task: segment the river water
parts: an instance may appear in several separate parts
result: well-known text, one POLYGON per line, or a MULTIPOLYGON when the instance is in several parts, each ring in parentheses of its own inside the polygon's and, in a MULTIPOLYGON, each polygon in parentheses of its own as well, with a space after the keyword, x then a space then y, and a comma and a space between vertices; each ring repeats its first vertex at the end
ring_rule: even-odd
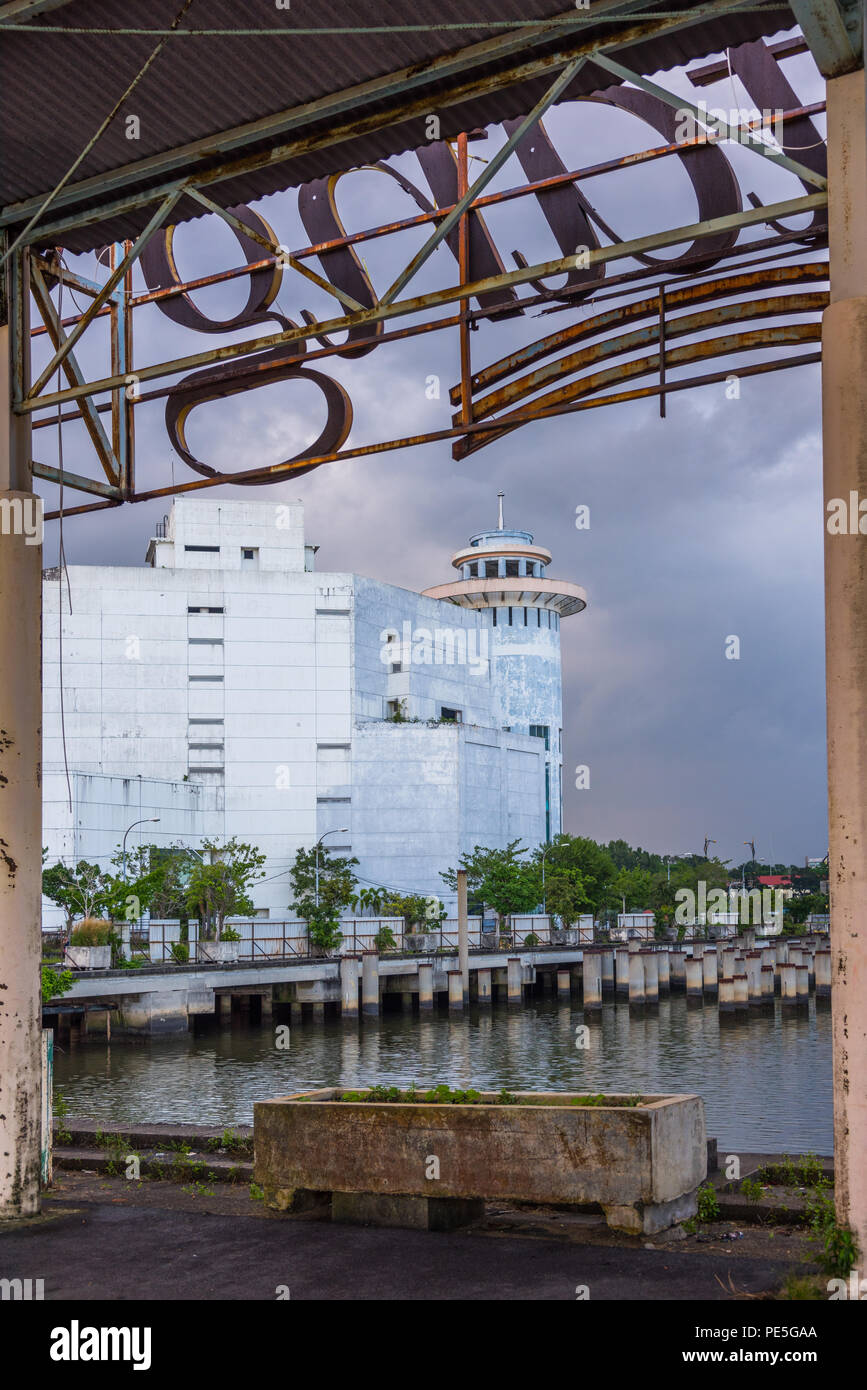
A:
POLYGON ((92 1038, 68 1050, 55 1049, 55 1083, 76 1118, 132 1123, 180 1122, 216 1125, 251 1124, 254 1101, 317 1087, 444 1083, 457 1087, 701 1094, 705 1101, 708 1134, 719 1138, 720 1150, 832 1154, 831 1014, 824 1008, 759 1010, 721 1022, 717 1007, 688 1008, 682 994, 661 1001, 657 1012, 635 1017, 625 1004, 608 1003, 589 1027, 589 1047, 576 1047, 576 1027, 590 1021, 575 1004, 541 997, 516 1010, 501 1005, 463 1017, 437 1012, 427 1015, 392 1013, 356 1024, 307 1022, 278 1034, 279 1019, 264 1027, 200 1028, 195 1034, 150 1041, 92 1038))

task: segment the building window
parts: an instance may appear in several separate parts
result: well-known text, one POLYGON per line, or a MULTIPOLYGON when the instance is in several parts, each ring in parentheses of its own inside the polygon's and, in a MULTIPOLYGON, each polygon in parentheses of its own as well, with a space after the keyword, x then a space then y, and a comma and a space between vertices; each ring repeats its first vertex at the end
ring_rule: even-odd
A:
POLYGON ((441 706, 440 715, 441 720, 449 722, 462 723, 462 712, 460 709, 441 706))
POLYGON ((509 560, 507 559, 505 563, 505 577, 519 577, 519 564, 518 560, 509 560))
POLYGON ((511 626, 513 625, 513 611, 510 605, 507 610, 508 614, 508 625, 511 626))
POLYGON ((497 610, 495 607, 492 611, 492 625, 497 627, 497 610))
POLYGON ((247 547, 242 549, 241 554, 241 569, 258 568, 258 563, 259 553, 258 548, 247 547))
POLYGON ((206 553, 211 553, 220 554, 220 546, 185 544, 184 548, 185 552, 206 553))
POLYGON ((497 560, 489 560, 484 562, 484 578, 494 578, 498 577, 498 570, 499 568, 497 560))
POLYGON ((188 614, 215 614, 220 615, 224 614, 224 607, 188 606, 188 614))
POLYGON ((196 682, 200 683, 205 682, 223 682, 224 677, 221 673, 220 675, 190 675, 188 679, 191 683, 196 682))
POLYGON ((390 665, 390 674, 396 674, 402 672, 402 662, 392 662, 390 665))
POLYGON ((549 726, 537 724, 530 724, 529 731, 530 736, 544 739, 546 750, 550 748, 549 733, 549 726))

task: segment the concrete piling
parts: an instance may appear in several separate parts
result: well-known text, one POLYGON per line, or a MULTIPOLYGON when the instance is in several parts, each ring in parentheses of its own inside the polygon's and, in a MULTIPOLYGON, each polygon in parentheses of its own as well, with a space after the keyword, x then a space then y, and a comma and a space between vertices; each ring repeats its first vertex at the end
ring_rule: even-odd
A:
POLYGON ((631 1007, 643 1007, 645 1003, 644 956, 636 952, 631 952, 629 960, 629 1002, 631 1007))
MULTIPOLYGON (((418 970, 419 992, 419 1011, 425 1011, 433 1010, 433 964, 428 962, 419 963, 418 970)), ((488 972, 488 988, 490 992, 490 972, 488 972)), ((480 1003, 481 1001, 481 979, 479 983, 480 1003)))
POLYGON ((463 986, 463 972, 459 969, 447 971, 448 985, 448 1006, 450 1011, 462 1011, 464 1007, 463 986))
POLYGON ((775 990, 775 974, 774 967, 770 965, 765 964, 760 966, 760 979, 761 1001, 765 1005, 769 1004, 773 1006, 775 990))
POLYGON ((809 970, 806 964, 796 965, 796 990, 797 1000, 799 1004, 804 1004, 809 1002, 810 989, 809 988, 809 970))
POLYGON ((748 1001, 751 1006, 756 1006, 762 1003, 761 980, 761 953, 752 950, 746 953, 746 971, 748 983, 748 1001))
POLYGON ((602 1008, 603 1000, 603 972, 602 953, 585 949, 583 956, 582 987, 583 991, 583 1006, 585 1010, 602 1008))
POLYGON ((512 957, 507 960, 507 996, 509 1005, 517 1005, 523 1003, 523 989, 522 962, 520 958, 512 957))
POLYGON ((703 998, 703 962, 700 957, 692 956, 686 958, 685 963, 686 993, 688 1002, 697 1003, 701 1002, 703 998))
POLYGON ((559 999, 569 999, 571 996, 571 973, 569 969, 558 969, 557 974, 557 994, 559 999))
POLYGON ((347 1019, 357 1019, 359 1010, 358 985, 360 962, 359 957, 354 955, 342 956, 340 962, 341 1005, 341 1016, 347 1019))
POLYGON ((781 987, 781 999, 784 1006, 789 1006, 797 1004, 797 967, 793 964, 786 962, 779 966, 779 972, 781 987))
POLYGON ((718 996, 718 1006, 721 1014, 734 1012, 735 1003, 734 998, 734 977, 724 974, 719 981, 718 996))
POLYGON ((659 998, 659 982, 658 955, 651 948, 641 953, 643 958, 644 970, 645 1006, 657 1006, 659 998))
POLYGON ((816 953, 815 959, 816 997, 829 997, 831 993, 831 981, 832 977, 831 966, 831 953, 829 948, 819 948, 816 953))
POLYGON ((703 993, 710 997, 716 997, 718 990, 717 951, 715 947, 707 947, 704 952, 702 960, 703 974, 703 993))
POLYGON ((749 1005, 748 975, 743 972, 735 975, 733 979, 734 989, 734 1003, 736 1011, 748 1009, 749 1005))
POLYGON ((615 953, 616 973, 616 993, 629 996, 629 969, 630 953, 627 947, 618 947, 615 953))
POLYGON ((615 989, 615 977, 614 954, 613 950, 605 949, 600 953, 601 969, 601 981, 603 994, 609 993, 613 993, 615 989))
POLYGON ((685 957, 684 950, 678 949, 669 951, 669 969, 670 987, 672 991, 683 992, 686 986, 685 957))
POLYGON ((669 994, 670 990, 670 952, 666 949, 656 952, 656 958, 658 974, 658 991, 660 996, 669 994))
POLYGON ((366 1016, 378 1016, 380 1011, 379 954, 375 951, 364 951, 362 955, 362 1013, 366 1016))
POLYGON ((479 1006, 488 1007, 492 1004, 492 973, 491 969, 481 969, 477 971, 477 1002, 479 1006))

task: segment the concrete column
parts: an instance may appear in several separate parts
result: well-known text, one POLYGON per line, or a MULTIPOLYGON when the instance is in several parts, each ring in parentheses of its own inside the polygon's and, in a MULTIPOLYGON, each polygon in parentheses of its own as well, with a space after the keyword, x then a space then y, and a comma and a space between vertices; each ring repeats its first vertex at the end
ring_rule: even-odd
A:
POLYGON ((702 959, 706 948, 704 941, 694 941, 692 947, 692 955, 693 959, 702 959))
POLYGON ((562 968, 557 970, 557 993, 559 998, 563 999, 567 999, 571 998, 571 971, 567 968, 562 968))
POLYGON ((670 983, 670 987, 672 991, 684 992, 686 986, 685 953, 679 949, 669 951, 670 983))
POLYGON ((736 1010, 748 1009, 749 1005, 749 999, 748 978, 746 973, 742 972, 734 975, 734 1001, 736 1010))
POLYGON ((614 955, 613 950, 605 949, 600 954, 602 987, 603 993, 613 993, 615 989, 615 978, 614 955))
POLYGON ((602 1009, 603 999, 603 982, 601 953, 584 950, 583 957, 583 971, 582 975, 583 1005, 584 1011, 602 1009))
POLYGON ((3 504, 0 539, 0 1059, 0 1220, 38 1213, 41 1146, 41 826, 41 508, 33 497, 28 466, 31 455, 29 421, 11 414, 11 341, 29 341, 26 280, 9 298, 14 331, 6 324, 0 325, 0 500, 3 504))
POLYGON ((644 969, 645 1005, 657 1005, 659 997, 659 982, 658 959, 657 953, 652 950, 644 950, 642 954, 644 969))
POLYGON ((774 943, 775 956, 777 965, 785 964, 788 960, 788 944, 782 937, 774 943))
POLYGON ((642 941, 638 938, 629 938, 627 944, 628 953, 631 955, 637 954, 642 948, 642 941))
POLYGON ((466 870, 458 869, 457 875, 458 923, 459 955, 459 967, 461 972, 463 1001, 464 1005, 468 1007, 469 999, 468 926, 467 893, 467 875, 466 870))
POLYGON ((313 1001, 312 1006, 312 1017, 315 1022, 324 1022, 325 1018, 325 1005, 324 1001, 313 1001))
POLYGON ((292 1001, 290 1004, 290 1023, 292 1027, 296 1026, 301 1024, 303 1016, 303 1005, 299 1002, 292 1001))
POLYGON ((831 993, 831 951, 826 949, 819 949, 816 953, 815 961, 816 983, 816 997, 829 997, 831 993))
POLYGON ((734 999, 734 980, 732 976, 723 975, 719 982, 718 1006, 721 1013, 729 1013, 733 1011, 735 1006, 734 999))
POLYGON ((340 963, 341 1003, 341 1016, 347 1019, 358 1019, 358 981, 360 962, 358 957, 354 955, 341 956, 340 963))
POLYGON ((273 998, 272 991, 268 990, 260 995, 260 1021, 262 1026, 270 1026, 273 1018, 273 998))
POLYGON ((380 1012, 380 987, 378 966, 379 958, 377 951, 364 951, 362 957, 362 1013, 367 1016, 377 1016, 380 1012))
POLYGON ((731 946, 727 946, 721 952, 719 958, 719 969, 721 977, 727 977, 733 980, 735 957, 735 949, 731 946))
POLYGON ((761 953, 756 951, 749 951, 746 955, 746 971, 748 983, 748 1001, 751 1006, 759 1006, 762 1002, 761 973, 761 953))
POLYGON ((629 1001, 631 1007, 643 1007, 645 1000, 644 956, 637 952, 632 952, 629 958, 629 1001))
POLYGON ((490 1007, 492 1002, 492 972, 490 968, 480 969, 476 972, 477 980, 477 1002, 480 1007, 490 1007))
MULTIPOLYGON (((433 963, 420 963, 418 967, 419 993, 419 1011, 430 1011, 433 1007, 433 963)), ((479 987, 481 995, 481 983, 479 987)))
POLYGON ((718 988, 717 952, 715 947, 707 947, 702 958, 703 976, 703 992, 710 997, 716 997, 718 988))
POLYGON ((775 976, 774 967, 767 965, 762 965, 760 969, 760 979, 761 999, 763 1004, 773 1006, 775 990, 775 976))
POLYGON ((796 984, 797 998, 799 1003, 808 1003, 810 994, 809 985, 809 973, 807 965, 801 965, 796 967, 796 984))
POLYGON ((670 991, 670 952, 666 949, 655 952, 658 975, 658 990, 660 995, 667 995, 670 991))
POLYGON ((413 993, 410 991, 402 991, 400 995, 401 1007, 402 1012, 413 1013, 413 993))
POLYGON ((629 966, 630 954, 627 947, 618 947, 615 953, 616 973, 616 993, 629 995, 629 966))
POLYGON ((783 1006, 795 1005, 797 1001, 797 967, 792 964, 786 963, 780 966, 781 998, 783 1006))
POLYGON ((700 957, 686 957, 685 965, 686 993, 688 1002, 700 1002, 703 997, 703 963, 700 957))
POLYGON ((464 1005, 462 971, 458 970, 447 971, 448 985, 448 1006, 450 1011, 463 1011, 464 1005))
POLYGON ((507 988, 509 1004, 523 1004, 523 992, 522 963, 520 958, 512 958, 507 959, 507 988))

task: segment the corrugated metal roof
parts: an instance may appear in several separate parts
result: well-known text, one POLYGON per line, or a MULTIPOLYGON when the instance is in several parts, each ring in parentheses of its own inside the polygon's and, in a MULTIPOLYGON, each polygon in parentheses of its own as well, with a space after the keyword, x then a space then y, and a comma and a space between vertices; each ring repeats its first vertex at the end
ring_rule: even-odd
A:
MULTIPOLYGON (((319 27, 431 24, 424 32, 266 37, 172 37, 117 117, 75 173, 72 185, 299 105, 415 65, 423 65, 475 43, 504 35, 497 23, 510 18, 531 24, 567 12, 563 0, 334 0, 318 0, 314 10, 250 4, 240 0, 193 0, 182 25, 191 28, 319 27), (126 116, 139 117, 139 139, 126 139, 126 116), (471 30, 437 27, 461 24, 469 14, 480 23, 471 30)), ((154 36, 0 33, 0 149, 0 206, 5 208, 45 194, 61 179, 155 47, 154 36)), ((346 130, 339 142, 233 175, 204 190, 226 207, 425 144, 425 115, 415 114, 373 132, 346 130)), ((490 77, 512 65, 603 33, 606 38, 643 21, 624 17, 622 23, 597 23, 519 53, 413 89, 412 99, 424 93, 441 120, 441 138, 525 114, 549 85, 552 73, 490 89, 452 105, 436 105, 448 90, 471 77, 490 77)), ((778 5, 771 9, 719 15, 664 34, 634 39, 619 52, 623 61, 644 73, 659 71, 795 25, 790 11, 778 5)), ((176 17, 181 0, 71 0, 30 21, 30 28, 166 28, 176 17)), ((153 206, 115 213, 55 238, 73 250, 84 250, 140 232, 153 206)), ((610 85, 611 78, 588 64, 568 89, 571 98, 610 85)), ((90 192, 52 210, 51 218, 101 206, 119 193, 90 192)), ((648 0, 639 9, 688 12, 702 7, 680 0, 648 0)), ((167 174, 133 174, 129 190, 140 191, 165 181, 167 174)), ((271 136, 236 153, 267 150, 302 133, 298 128, 289 135, 271 136)), ((382 98, 359 105, 352 113, 354 125, 384 108, 382 98)), ((305 124, 303 134, 326 134, 343 116, 305 124)), ((171 220, 202 215, 201 209, 185 199, 171 220)), ((224 154, 206 156, 204 166, 223 163, 224 154)))

